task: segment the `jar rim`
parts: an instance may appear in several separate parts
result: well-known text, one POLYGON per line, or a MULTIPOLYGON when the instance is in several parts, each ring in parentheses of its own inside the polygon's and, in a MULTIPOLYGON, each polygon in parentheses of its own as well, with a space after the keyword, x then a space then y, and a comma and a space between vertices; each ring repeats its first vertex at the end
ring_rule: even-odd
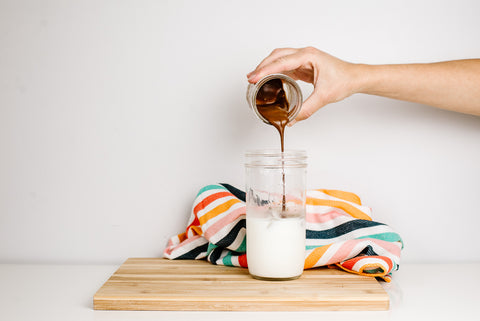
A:
POLYGON ((250 156, 281 157, 283 155, 286 157, 291 157, 295 156, 305 158, 307 157, 306 152, 306 150, 292 150, 288 149, 283 152, 277 149, 256 149, 254 150, 248 150, 245 152, 245 156, 249 157, 250 156))
POLYGON ((245 153, 245 167, 261 167, 270 168, 293 167, 307 167, 307 154, 305 150, 287 150, 283 152, 273 149, 261 149, 259 150, 250 150, 245 153))
POLYGON ((249 89, 247 89, 247 100, 254 111, 257 117, 265 123, 270 124, 267 119, 264 118, 262 114, 259 113, 256 107, 256 103, 255 98, 258 92, 263 85, 267 82, 273 79, 281 79, 285 81, 288 86, 292 86, 295 90, 298 97, 298 101, 296 105, 291 109, 292 113, 289 113, 288 118, 288 123, 295 119, 298 114, 299 113, 303 103, 303 97, 301 89, 297 82, 292 78, 284 74, 280 73, 273 73, 265 76, 259 80, 254 84, 249 84, 249 89), (248 96, 251 95, 251 97, 248 96))

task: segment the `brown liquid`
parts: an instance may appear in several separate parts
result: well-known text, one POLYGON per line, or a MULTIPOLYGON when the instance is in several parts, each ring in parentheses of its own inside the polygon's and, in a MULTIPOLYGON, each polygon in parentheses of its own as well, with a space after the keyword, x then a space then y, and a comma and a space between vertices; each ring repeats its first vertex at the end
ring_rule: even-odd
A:
POLYGON ((288 122, 289 103, 283 88, 283 83, 281 79, 272 79, 265 83, 259 90, 256 97, 256 103, 258 112, 272 125, 278 130, 281 140, 281 151, 284 152, 284 135, 285 127, 288 122))
MULTIPOLYGON (((283 81, 280 79, 272 79, 262 85, 257 94, 256 99, 256 104, 258 112, 272 125, 277 129, 280 135, 281 143, 281 152, 284 153, 284 138, 285 128, 288 122, 289 106, 285 91, 283 88, 283 81)), ((283 188, 282 211, 286 211, 285 181, 285 172, 282 165, 282 178, 283 188)))

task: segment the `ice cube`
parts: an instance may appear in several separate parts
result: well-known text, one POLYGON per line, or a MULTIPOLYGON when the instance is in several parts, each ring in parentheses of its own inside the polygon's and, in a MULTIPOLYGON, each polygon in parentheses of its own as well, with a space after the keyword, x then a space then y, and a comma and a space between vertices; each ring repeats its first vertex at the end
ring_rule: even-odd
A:
POLYGON ((271 217, 275 219, 280 219, 282 217, 282 213, 281 209, 273 207, 270 210, 271 217))

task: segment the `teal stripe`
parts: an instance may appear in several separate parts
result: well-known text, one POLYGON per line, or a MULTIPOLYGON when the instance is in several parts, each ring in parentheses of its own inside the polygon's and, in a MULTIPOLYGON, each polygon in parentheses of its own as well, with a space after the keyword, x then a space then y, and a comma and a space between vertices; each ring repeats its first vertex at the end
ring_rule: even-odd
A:
POLYGON ((372 268, 368 269, 367 268, 363 270, 364 273, 371 274, 384 273, 389 271, 384 271, 384 269, 379 267, 376 268, 372 268))
POLYGON ((384 232, 386 233, 381 233, 364 236, 356 238, 356 239, 360 239, 371 238, 382 240, 390 242, 401 242, 402 244, 402 250, 403 248, 403 242, 401 238, 397 233, 391 232, 384 232))
POLYGON ((223 265, 228 266, 233 266, 231 259, 231 255, 232 256, 230 253, 226 255, 223 259, 223 265))
POLYGON ((211 252, 216 248, 218 247, 215 244, 211 243, 209 243, 208 246, 207 252, 207 256, 210 255, 211 252))
MULTIPOLYGON (((363 239, 370 238, 382 240, 390 242, 401 242, 402 244, 402 249, 403 247, 403 243, 401 238, 398 233, 392 232, 386 232, 382 233, 374 234, 358 237, 355 239, 363 239)), ((324 246, 325 245, 308 245, 310 246, 306 246, 306 250, 309 250, 324 246)))
POLYGON ((204 192, 209 191, 207 190, 218 189, 226 189, 222 186, 220 185, 216 185, 216 184, 214 185, 208 185, 204 187, 198 192, 197 197, 204 192))
POLYGON ((306 246, 306 250, 309 250, 317 248, 324 246, 326 245, 319 245, 321 246, 316 245, 318 246, 314 245, 309 245, 311 246, 306 246))
POLYGON ((235 250, 236 252, 245 253, 246 251, 246 235, 243 239, 243 240, 239 247, 235 250))

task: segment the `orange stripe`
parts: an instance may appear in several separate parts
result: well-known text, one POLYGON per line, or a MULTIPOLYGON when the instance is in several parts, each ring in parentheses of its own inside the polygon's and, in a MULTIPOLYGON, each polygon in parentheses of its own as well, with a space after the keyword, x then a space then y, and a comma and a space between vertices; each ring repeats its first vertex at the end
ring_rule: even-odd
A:
POLYGON ((356 194, 339 190, 318 189, 317 191, 319 191, 331 196, 354 203, 358 205, 362 205, 360 199, 356 194))
POLYGON ((186 233, 182 233, 177 235, 180 242, 183 242, 186 238, 187 240, 187 236, 186 233))
POLYGON ((226 202, 219 205, 213 209, 211 210, 201 217, 199 219, 201 225, 205 224, 207 221, 225 212, 232 206, 236 204, 241 202, 239 200, 234 198, 226 202))
POLYGON ((386 283, 391 282, 391 277, 387 274, 383 273, 383 274, 380 273, 374 274, 359 272, 351 270, 342 266, 341 263, 336 263, 336 266, 348 272, 353 273, 359 275, 371 277, 378 277, 382 278, 386 283))
POLYGON ((308 256, 305 261, 304 268, 304 269, 308 269, 313 267, 324 254, 328 249, 331 245, 331 244, 316 248, 308 255, 308 256))
POLYGON ((327 206, 339 208, 350 214, 353 218, 368 220, 372 220, 368 215, 363 212, 352 205, 344 202, 343 201, 327 200, 309 197, 308 197, 306 201, 306 205, 327 206))
POLYGON ((233 195, 229 192, 225 192, 220 192, 210 195, 205 198, 200 202, 196 205, 193 211, 196 216, 200 210, 208 206, 209 204, 217 199, 228 196, 229 196, 233 195))
POLYGON ((361 270, 359 271, 355 271, 341 265, 343 264, 339 263, 336 263, 336 265, 346 271, 356 274, 364 276, 377 277, 381 277, 385 276, 388 272, 387 271, 376 273, 368 273, 362 272, 367 268, 382 268, 383 271, 383 266, 382 266, 379 264, 368 264, 362 265, 361 270))
POLYGON ((193 230, 195 236, 196 235, 203 235, 203 232, 200 226, 190 226, 187 230, 187 231, 189 230, 193 230))

